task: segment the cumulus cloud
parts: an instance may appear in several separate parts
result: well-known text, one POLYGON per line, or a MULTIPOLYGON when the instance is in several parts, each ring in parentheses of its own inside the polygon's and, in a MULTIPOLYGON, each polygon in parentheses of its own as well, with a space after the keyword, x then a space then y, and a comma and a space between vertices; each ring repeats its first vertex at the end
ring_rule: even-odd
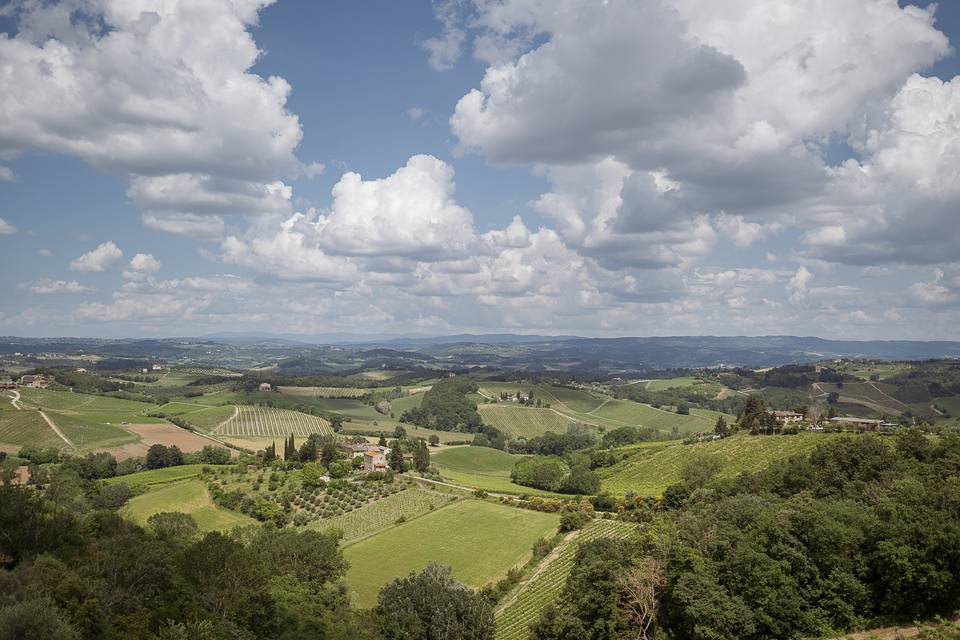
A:
POLYGON ((174 215, 289 213, 289 196, 279 178, 297 173, 299 165, 293 153, 302 136, 298 118, 285 109, 290 85, 280 77, 263 78, 248 71, 261 54, 248 31, 270 0, 243 1, 199 0, 158 3, 141 0, 108 0, 95 3, 59 5, 32 2, 15 5, 11 12, 19 27, 15 36, 0 35, 0 69, 9 90, 0 94, 0 154, 7 157, 33 149, 74 155, 98 167, 131 176, 130 196, 144 208, 149 220, 174 215))
POLYGON ((428 63, 433 70, 439 72, 451 70, 461 56, 462 48, 467 36, 466 31, 461 26, 465 2, 461 0, 434 0, 434 13, 442 28, 441 35, 422 40, 419 44, 428 54, 428 63))
POLYGON ((123 253, 119 247, 112 241, 108 241, 101 244, 94 249, 82 255, 70 263, 70 269, 75 271, 90 272, 102 272, 122 258, 123 253))
POLYGON ((137 253, 130 261, 126 269, 123 274, 125 278, 132 279, 141 278, 159 271, 161 264, 152 254, 142 253, 137 253))
POLYGON ((31 293, 40 294, 77 293, 88 293, 96 290, 95 288, 84 285, 76 281, 67 281, 59 280, 43 279, 28 286, 31 293))
POLYGON ((12 224, 8 222, 2 218, 0 218, 0 235, 11 235, 17 233, 17 228, 12 224))
POLYGON ((0 181, 11 182, 15 180, 15 175, 13 171, 8 167, 0 165, 0 181))
POLYGON ((798 304, 804 301, 809 291, 809 283, 812 279, 813 275, 805 266, 801 266, 790 279, 786 287, 789 294, 789 298, 792 303, 798 304))

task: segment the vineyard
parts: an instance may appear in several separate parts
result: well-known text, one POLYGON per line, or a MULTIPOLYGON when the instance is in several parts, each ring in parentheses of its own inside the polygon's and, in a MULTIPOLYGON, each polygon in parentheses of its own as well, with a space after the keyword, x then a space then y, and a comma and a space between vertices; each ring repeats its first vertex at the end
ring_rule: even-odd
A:
POLYGON ((36 410, 16 410, 10 407, 7 396, 0 399, 5 404, 0 410, 0 444, 23 446, 28 445, 42 447, 61 447, 66 445, 47 424, 36 410))
POLYGON ((565 433, 567 429, 574 422, 550 409, 515 406, 504 404, 482 404, 478 407, 483 422, 498 429, 513 438, 530 438, 542 435, 549 430, 555 433, 565 433))
POLYGON ((227 405, 226 406, 206 407, 201 407, 197 410, 183 414, 180 416, 191 425, 203 431, 209 432, 213 431, 222 423, 232 418, 235 413, 240 410, 236 407, 227 405))
POLYGON ((252 436, 273 436, 280 437, 291 435, 305 437, 313 433, 330 434, 332 430, 326 420, 319 417, 290 410, 256 406, 238 406, 236 414, 218 426, 212 433, 219 435, 252 436))
POLYGON ((395 578, 420 570, 430 561, 451 566, 455 578, 472 587, 479 588, 502 577, 510 568, 523 563, 530 555, 533 542, 555 530, 559 522, 557 515, 519 509, 493 503, 468 499, 455 502, 408 522, 387 529, 349 545, 344 550, 344 556, 348 563, 347 580, 354 603, 361 607, 370 607, 376 604, 377 595, 381 587, 395 578))
POLYGON ((453 497, 420 488, 412 488, 388 496, 344 514, 315 521, 310 527, 322 531, 338 529, 343 532, 343 540, 349 541, 369 535, 394 524, 402 517, 407 521, 434 510, 454 499, 453 497))
POLYGON ((769 463, 808 453, 819 444, 837 435, 829 434, 803 433, 796 435, 764 436, 739 435, 721 440, 688 445, 676 444, 656 446, 651 443, 645 446, 632 448, 636 451, 626 459, 613 466, 600 471, 603 490, 620 495, 630 492, 651 496, 660 495, 669 485, 680 482, 683 467, 701 455, 713 457, 721 462, 720 477, 732 477, 741 472, 756 472, 766 467, 769 463))
POLYGON ((497 625, 496 640, 525 640, 529 637, 528 626, 536 621, 545 604, 556 601, 562 592, 579 544, 601 538, 625 538, 635 530, 635 525, 611 520, 595 520, 588 524, 575 538, 567 538, 535 571, 531 578, 524 582, 514 594, 510 595, 504 604, 495 612, 497 625))

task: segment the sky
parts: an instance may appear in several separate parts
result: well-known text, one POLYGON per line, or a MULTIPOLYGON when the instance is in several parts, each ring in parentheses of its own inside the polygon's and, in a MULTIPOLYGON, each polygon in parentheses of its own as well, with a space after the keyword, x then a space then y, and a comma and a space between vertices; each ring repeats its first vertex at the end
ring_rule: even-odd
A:
POLYGON ((793 0, 328 0, 320 3, 291 0, 12 0, 0 5, 0 335, 130 337, 196 336, 228 331, 312 335, 333 333, 382 334, 523 333, 598 336, 789 334, 851 339, 960 339, 960 78, 955 42, 960 42, 960 4, 873 0, 797 3, 793 0))

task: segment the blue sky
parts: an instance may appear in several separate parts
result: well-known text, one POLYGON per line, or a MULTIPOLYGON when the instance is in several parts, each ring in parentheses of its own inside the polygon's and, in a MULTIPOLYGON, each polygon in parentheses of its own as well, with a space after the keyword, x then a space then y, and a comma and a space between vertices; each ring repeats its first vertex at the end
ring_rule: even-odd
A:
POLYGON ((26 335, 171 336, 224 331, 402 333, 503 332, 594 335, 795 334, 850 338, 960 339, 959 168, 952 141, 960 136, 951 114, 960 116, 960 64, 951 46, 960 32, 960 6, 948 2, 934 10, 886 0, 855 0, 819 13, 784 0, 651 3, 526 0, 409 2, 109 1, 94 5, 79 0, 59 3, 13 2, 0 14, 0 76, 10 88, 0 100, 0 334, 26 335))

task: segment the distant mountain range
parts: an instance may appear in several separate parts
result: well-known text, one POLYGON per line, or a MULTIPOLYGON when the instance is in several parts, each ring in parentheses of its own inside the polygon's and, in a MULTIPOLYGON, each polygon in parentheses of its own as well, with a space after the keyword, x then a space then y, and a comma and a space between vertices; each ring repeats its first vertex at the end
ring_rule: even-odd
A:
POLYGON ((597 338, 508 334, 430 336, 410 335, 369 335, 338 333, 304 336, 281 334, 229 332, 199 337, 149 339, 25 338, 0 336, 0 355, 52 353, 69 354, 95 353, 117 357, 157 358, 173 362, 205 362, 235 366, 269 366, 297 359, 299 369, 329 372, 373 366, 395 368, 427 366, 438 368, 484 367, 488 369, 577 372, 591 374, 633 373, 660 369, 729 366, 765 367, 838 358, 905 360, 960 358, 960 341, 855 341, 789 336, 726 337, 702 336, 597 338))

